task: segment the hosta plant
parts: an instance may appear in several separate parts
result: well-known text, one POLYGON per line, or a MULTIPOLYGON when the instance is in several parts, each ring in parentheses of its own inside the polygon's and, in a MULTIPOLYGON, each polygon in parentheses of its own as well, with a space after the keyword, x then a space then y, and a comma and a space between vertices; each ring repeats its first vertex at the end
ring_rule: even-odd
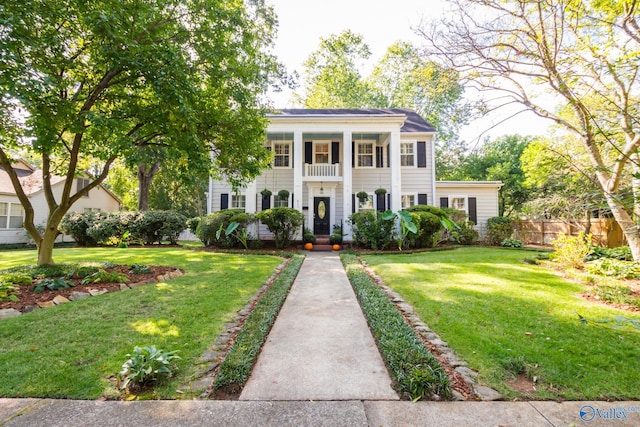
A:
POLYGON ((181 358, 176 355, 177 350, 168 352, 158 348, 154 345, 148 347, 134 347, 134 354, 127 354, 128 359, 123 365, 118 377, 121 382, 120 386, 122 390, 128 388, 130 384, 134 384, 138 386, 145 386, 153 382, 169 377, 173 373, 171 363, 181 358))

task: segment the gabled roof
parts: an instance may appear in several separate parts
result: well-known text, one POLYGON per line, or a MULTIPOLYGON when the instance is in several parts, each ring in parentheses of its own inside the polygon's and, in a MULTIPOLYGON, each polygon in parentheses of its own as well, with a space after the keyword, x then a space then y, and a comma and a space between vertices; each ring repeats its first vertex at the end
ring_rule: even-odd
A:
POLYGON ((379 116, 402 115, 406 116, 405 121, 400 131, 404 133, 431 133, 436 132, 435 128, 414 111, 409 109, 393 108, 387 109, 285 109, 279 110, 271 117, 286 116, 361 116, 366 117, 379 116))

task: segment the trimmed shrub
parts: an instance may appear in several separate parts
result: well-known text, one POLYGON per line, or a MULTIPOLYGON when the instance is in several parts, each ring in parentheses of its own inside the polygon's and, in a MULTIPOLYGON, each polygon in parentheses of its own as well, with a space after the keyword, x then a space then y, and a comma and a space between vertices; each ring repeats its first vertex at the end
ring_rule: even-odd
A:
POLYGON ((312 243, 312 244, 316 243, 316 239, 317 240, 315 236, 311 230, 307 228, 305 228, 303 235, 303 243, 312 243))
POLYGON ((122 212, 120 213, 98 213, 94 222, 87 231, 87 233, 93 240, 99 244, 112 244, 118 240, 114 238, 119 238, 127 232, 129 227, 129 222, 137 214, 133 212, 122 212))
POLYGON ((256 215, 256 218, 264 224, 269 230, 273 234, 276 248, 283 249, 289 246, 291 242, 302 225, 304 220, 304 215, 300 212, 292 208, 284 207, 279 207, 262 211, 256 215))
POLYGON ((479 233, 475 230, 473 221, 463 221, 458 223, 457 221, 458 229, 451 231, 451 237, 457 244, 464 245, 471 245, 475 243, 479 238, 479 233))
POLYGON ((510 238, 513 232, 513 228, 511 219, 507 217, 492 217, 487 220, 487 236, 486 234, 487 243, 491 245, 498 246, 506 239, 510 238))
POLYGON ((390 245, 394 238, 394 227, 395 223, 394 219, 385 220, 380 213, 376 211, 367 210, 352 214, 348 221, 352 224, 353 240, 356 245, 375 250, 381 250, 385 249, 390 245))
POLYGON ((517 239, 513 239, 509 238, 502 241, 501 244, 502 247, 515 248, 521 248, 523 247, 523 243, 519 240, 517 239))
MULTIPOLYGON (((415 205, 406 209, 412 213, 413 221, 418 227, 418 233, 415 237, 411 239, 411 245, 419 248, 432 246, 434 241, 434 236, 444 228, 441 220, 448 217, 447 212, 443 209, 428 205, 415 205)), ((451 212, 460 212, 454 209, 450 209, 451 212)))
POLYGON ((90 229, 96 221, 98 214, 94 212, 82 213, 70 212, 64 216, 59 226, 60 231, 65 234, 70 235, 76 242, 80 246, 93 246, 97 244, 96 240, 88 234, 88 229, 90 229))
POLYGON ((172 244, 176 244, 179 235, 186 227, 187 218, 183 215, 174 211, 146 211, 139 214, 132 224, 129 224, 129 230, 133 237, 141 240, 146 244, 160 243, 164 239, 168 240, 172 244))

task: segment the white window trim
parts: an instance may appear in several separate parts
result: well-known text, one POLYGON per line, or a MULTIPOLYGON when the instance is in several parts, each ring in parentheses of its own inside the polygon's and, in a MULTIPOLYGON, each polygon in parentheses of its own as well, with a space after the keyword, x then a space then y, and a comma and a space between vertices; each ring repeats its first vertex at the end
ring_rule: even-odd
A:
POLYGON ((417 168, 417 141, 401 141, 400 144, 400 159, 401 167, 410 169, 417 168), (402 156, 405 154, 402 154, 402 145, 412 145, 413 157, 413 165, 402 165, 402 156))
MULTIPOLYGON (((269 145, 270 149, 273 154, 273 160, 272 167, 279 169, 292 169, 293 165, 292 151, 293 145, 292 141, 272 140, 274 141, 269 141, 269 145), (275 144, 283 144, 288 146, 288 162, 289 166, 276 166, 275 157, 279 155, 277 155, 275 151, 275 144)), ((280 156, 286 156, 281 154, 280 156)))
POLYGON ((246 209, 246 195, 241 193, 242 194, 231 194, 230 207, 232 209, 246 209), (236 206, 238 200, 244 200, 244 206, 236 206))
POLYGON ((281 206, 277 205, 277 202, 280 201, 280 197, 278 194, 274 194, 273 196, 273 200, 272 205, 274 208, 279 207, 289 207, 289 203, 290 197, 289 195, 286 199, 285 198, 286 202, 284 206, 281 206))
MULTIPOLYGON (((366 169, 371 169, 376 168, 376 142, 372 140, 365 140, 361 141, 356 141, 355 154, 354 152, 355 157, 354 162, 356 168, 361 169, 359 168, 366 169), (372 145, 372 154, 371 152, 372 159, 371 166, 359 166, 359 147, 362 145, 372 145)), ((364 155, 370 155, 368 154, 361 154, 364 155)))
POLYGON ((418 199, 417 193, 402 193, 401 196, 401 204, 402 206, 402 200, 404 196, 412 196, 413 198, 413 204, 405 207, 401 207, 401 209, 407 209, 408 207, 417 205, 417 197, 418 199))
POLYGON ((467 215, 468 216, 469 215, 468 206, 468 195, 450 195, 449 198, 449 208, 456 209, 458 209, 453 206, 453 200, 456 199, 464 199, 464 210, 463 210, 467 215))
POLYGON ((359 198, 357 196, 357 192, 356 195, 355 199, 356 205, 356 212, 365 211, 371 211, 375 210, 375 197, 374 193, 367 193, 368 195, 368 201, 371 205, 371 207, 369 208, 361 208, 360 203, 361 203, 359 198))
POLYGON ((24 218, 25 212, 20 203, 10 202, 0 202, 1 203, 7 203, 7 211, 6 215, 2 215, 3 218, 6 218, 6 224, 4 227, 0 227, 0 230, 16 230, 23 229, 24 218), (17 215, 12 215, 13 207, 14 205, 20 206, 21 210, 22 210, 22 214, 21 219, 22 217, 21 225, 18 227, 11 227, 11 219, 17 215))
POLYGON ((313 164, 332 164, 331 151, 332 153, 331 142, 332 141, 319 140, 321 141, 313 141, 312 146, 313 146, 313 150, 312 157, 313 164), (318 144, 323 144, 327 145, 328 150, 327 155, 328 153, 328 162, 326 163, 316 163, 316 159, 317 147, 318 144))

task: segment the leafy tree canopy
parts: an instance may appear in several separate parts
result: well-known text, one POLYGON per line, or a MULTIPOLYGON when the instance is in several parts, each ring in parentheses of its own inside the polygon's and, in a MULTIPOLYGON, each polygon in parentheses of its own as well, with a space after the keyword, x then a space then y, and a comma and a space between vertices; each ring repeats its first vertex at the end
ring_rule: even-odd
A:
POLYGON ((0 103, 0 143, 0 164, 10 171, 10 149, 27 148, 41 158, 49 214, 44 235, 39 233, 33 223, 33 209, 14 173, 10 176, 25 210, 25 227, 38 245, 40 264, 52 263, 52 247, 60 220, 73 203, 105 179, 113 162, 119 157, 136 158, 139 146, 165 146, 168 153, 180 152, 193 166, 209 164, 209 151, 216 153, 213 173, 225 175, 236 185, 257 175, 269 158, 261 143, 266 123, 260 96, 281 70, 267 50, 272 43, 276 22, 272 10, 260 0, 159 0, 152 2, 141 0, 100 0, 88 2, 77 0, 6 0, 0 7, 0 103), (76 192, 73 179, 89 166, 101 165, 90 185, 76 192), (51 188, 51 173, 65 177, 61 196, 56 198, 51 188))

